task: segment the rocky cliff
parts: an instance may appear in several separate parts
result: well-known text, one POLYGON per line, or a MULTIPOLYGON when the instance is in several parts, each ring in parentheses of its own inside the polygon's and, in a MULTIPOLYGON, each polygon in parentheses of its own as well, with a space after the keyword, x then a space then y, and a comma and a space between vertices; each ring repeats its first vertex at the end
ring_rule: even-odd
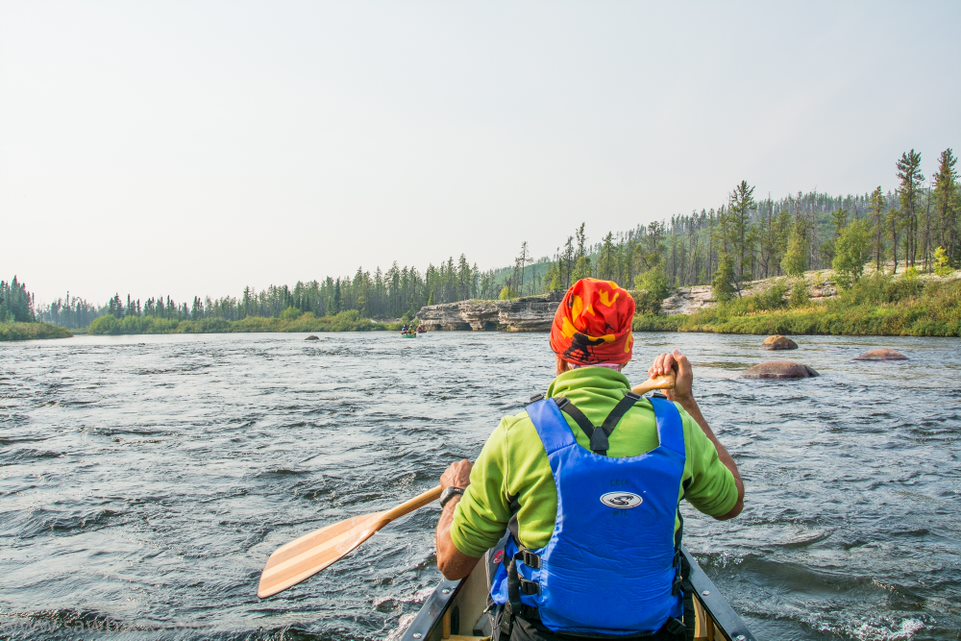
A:
MULTIPOLYGON (((545 295, 526 297, 508 301, 472 300, 423 307, 415 317, 427 331, 497 331, 526 332, 549 331, 557 305, 564 293, 559 293, 552 296, 545 295)), ((693 313, 716 305, 710 284, 676 289, 662 304, 662 313, 668 316, 693 313)), ((820 302, 838 295, 833 280, 833 273, 828 270, 805 273, 809 296, 813 302, 820 302)), ((779 279, 772 278, 742 283, 742 295, 751 295, 763 291, 779 279)))
POLYGON ((526 297, 507 301, 471 300, 423 307, 416 316, 420 326, 429 331, 445 330, 454 332, 458 330, 528 332, 549 331, 560 296, 545 296, 526 297))

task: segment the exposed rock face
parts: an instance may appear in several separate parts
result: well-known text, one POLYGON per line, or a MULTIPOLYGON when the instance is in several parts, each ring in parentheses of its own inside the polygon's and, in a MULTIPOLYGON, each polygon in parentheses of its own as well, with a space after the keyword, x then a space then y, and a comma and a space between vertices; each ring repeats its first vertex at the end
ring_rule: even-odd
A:
POLYGON ((768 337, 763 341, 762 348, 769 350, 790 350, 797 349, 798 345, 792 340, 782 335, 774 335, 768 337))
POLYGON ((818 372, 803 364, 791 361, 772 361, 759 364, 748 369, 743 375, 745 378, 758 379, 795 379, 819 376, 818 372))
POLYGON ((713 298, 712 289, 709 285, 696 286, 680 288, 662 302, 661 309, 662 313, 668 316, 683 314, 690 314, 705 308, 712 307, 715 302, 713 298))
POLYGON ((549 331, 561 295, 552 297, 546 296, 535 296, 506 301, 472 300, 423 307, 416 316, 420 326, 429 331, 445 330, 450 331, 460 330, 526 332, 549 331))
MULTIPOLYGON (((690 314, 715 306, 716 302, 713 297, 712 287, 708 285, 693 286, 678 288, 662 303, 662 313, 668 316, 683 314, 690 314)), ((809 296, 812 302, 822 302, 837 297, 837 288, 833 280, 834 276, 832 270, 808 271, 804 277, 809 296)), ((741 295, 746 296, 754 295, 766 290, 784 277, 778 277, 752 281, 748 281, 741 284, 741 295)))
POLYGON ((893 361, 908 360, 908 357, 898 351, 890 349, 874 349, 876 350, 871 350, 855 358, 854 360, 867 361, 893 361))
POLYGON ((304 340, 309 341, 313 341, 320 340, 318 339, 320 338, 315 335, 309 335, 309 336, 304 339, 304 340))

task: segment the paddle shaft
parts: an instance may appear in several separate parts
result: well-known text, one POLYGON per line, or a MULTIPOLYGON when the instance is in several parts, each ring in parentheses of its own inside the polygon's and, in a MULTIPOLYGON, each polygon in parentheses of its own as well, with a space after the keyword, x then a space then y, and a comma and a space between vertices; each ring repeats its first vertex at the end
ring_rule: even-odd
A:
POLYGON ((384 523, 394 520, 409 513, 417 510, 435 501, 439 498, 443 488, 439 485, 389 510, 383 514, 384 523))

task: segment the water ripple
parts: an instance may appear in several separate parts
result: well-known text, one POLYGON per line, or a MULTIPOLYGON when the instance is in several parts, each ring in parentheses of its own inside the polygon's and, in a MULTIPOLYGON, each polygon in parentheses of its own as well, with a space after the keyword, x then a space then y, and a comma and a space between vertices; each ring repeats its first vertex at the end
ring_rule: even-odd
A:
MULTIPOLYGON (((413 342, 380 333, 324 335, 309 345, 302 335, 91 337, 3 346, 0 375, 0 637, 62 640, 92 637, 116 640, 395 639, 437 582, 433 546, 436 505, 393 524, 325 573, 267 602, 253 595, 262 564, 272 550, 291 539, 347 517, 386 509, 433 486, 447 462, 475 455, 501 416, 516 412, 551 381, 553 366, 544 335, 432 334, 413 342)), ((752 336, 642 334, 627 375, 639 382, 655 353, 677 345, 693 358, 703 411, 741 466, 749 490, 745 513, 734 521, 719 523, 685 508, 687 544, 761 638, 806 641, 825 638, 864 641, 955 639, 961 626, 961 518, 956 507, 961 456, 961 354, 957 340, 797 337, 801 348, 789 356, 820 371, 822 378, 792 382, 750 382, 739 377, 745 368, 771 358, 752 336), (893 364, 851 361, 852 356, 881 344, 906 352, 912 360, 893 364)))

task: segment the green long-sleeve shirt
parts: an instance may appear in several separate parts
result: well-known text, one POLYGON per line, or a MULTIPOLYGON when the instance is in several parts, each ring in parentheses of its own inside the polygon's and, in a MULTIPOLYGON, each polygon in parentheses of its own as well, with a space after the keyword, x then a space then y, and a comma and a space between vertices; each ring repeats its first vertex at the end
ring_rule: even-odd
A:
MULTIPOLYGON (((557 492, 547 454, 526 411, 503 419, 489 438, 473 466, 470 485, 456 508, 450 534, 457 549, 467 556, 480 557, 502 537, 511 516, 510 499, 515 497, 519 506, 517 514, 520 543, 530 549, 539 549, 548 543, 554 529, 557 509, 557 492)), ((733 474, 719 460, 716 448, 689 414, 678 405, 683 422, 686 451, 686 459, 679 499, 684 498, 700 511, 712 516, 721 516, 731 511, 737 503, 738 493, 733 474)), ((629 379, 614 370, 601 367, 574 369, 557 377, 547 391, 547 397, 564 396, 581 410, 593 424, 599 425, 630 389, 629 379)), ((610 437, 608 456, 617 458, 639 456, 656 448, 658 441, 654 412, 650 402, 637 403, 622 419, 610 437)), ((572 420, 565 416, 580 445, 589 450, 589 439, 572 420)))

